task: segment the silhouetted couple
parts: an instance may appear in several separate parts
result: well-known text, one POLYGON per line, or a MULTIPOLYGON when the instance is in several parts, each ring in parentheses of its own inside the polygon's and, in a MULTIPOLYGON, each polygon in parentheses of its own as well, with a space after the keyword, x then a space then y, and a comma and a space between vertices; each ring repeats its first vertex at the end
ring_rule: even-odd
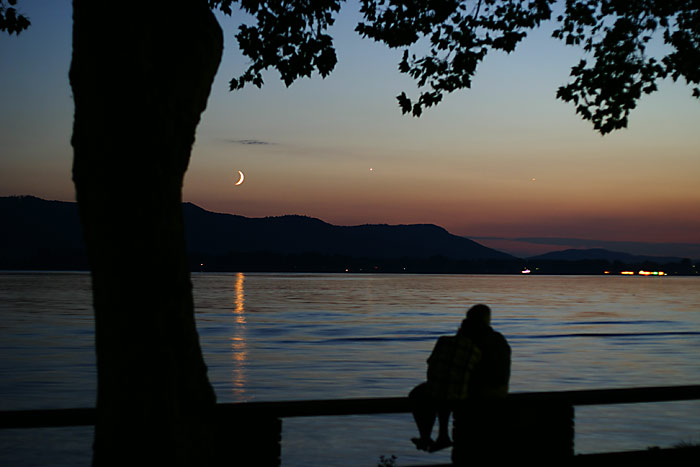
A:
MULTIPOLYGON (((511 350, 504 336, 490 327, 491 311, 487 305, 478 304, 469 309, 456 335, 439 337, 428 360, 427 381, 414 388, 409 395, 413 408, 413 415, 421 437, 411 439, 418 449, 434 452, 452 445, 449 433, 449 420, 451 411, 456 403, 469 399, 496 398, 503 397, 507 394, 510 375, 511 350), (433 441, 431 436, 436 415, 439 421, 439 430, 437 439, 433 441)), ((470 423, 470 420, 460 420, 460 423, 470 423)), ((480 423, 475 418, 472 423, 480 423)))

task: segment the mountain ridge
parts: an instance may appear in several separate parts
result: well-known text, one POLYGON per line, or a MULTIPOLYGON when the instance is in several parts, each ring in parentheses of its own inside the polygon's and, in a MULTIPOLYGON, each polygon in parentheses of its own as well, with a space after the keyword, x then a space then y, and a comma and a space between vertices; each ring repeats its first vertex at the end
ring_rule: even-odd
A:
MULTIPOLYGON (((450 273, 495 273, 518 274, 527 267, 541 274, 601 274, 605 271, 621 271, 625 268, 646 268, 651 263, 668 266, 674 274, 697 275, 697 265, 677 257, 635 255, 598 248, 561 250, 526 258, 519 258, 482 245, 470 239, 452 234, 442 227, 432 224, 365 224, 350 226, 334 225, 317 218, 296 214, 255 218, 233 214, 212 212, 187 201, 182 204, 189 261, 192 271, 332 272, 353 271, 450 273)), ((0 269, 88 270, 76 202, 44 200, 33 196, 0 197, 0 220, 4 227, 0 231, 0 269)))
POLYGON ((568 249, 550 252, 538 255, 528 257, 527 260, 550 260, 569 261, 598 260, 617 261, 628 264, 648 262, 665 263, 678 262, 683 260, 683 258, 672 256, 637 255, 600 248, 589 248, 587 249, 568 249))
POLYGON ((356 257, 397 258, 406 257, 423 258, 441 256, 457 260, 512 260, 516 257, 486 247, 466 238, 451 234, 445 228, 432 224, 367 224, 351 226, 334 225, 313 217, 297 215, 271 216, 262 218, 250 218, 233 214, 211 213, 191 203, 187 203, 182 206, 186 221, 186 238, 193 253, 211 254, 217 251, 222 252, 226 250, 246 252, 257 251, 272 251, 285 254, 315 253, 356 257), (210 234, 209 229, 217 229, 217 235, 210 234), (284 230, 285 236, 279 236, 284 230))
MULTIPOLYGON (((251 218, 233 214, 211 212, 192 203, 182 203, 188 254, 193 262, 209 261, 214 257, 244 255, 250 256, 259 253, 279 255, 316 255, 395 260, 402 258, 426 259, 433 257, 444 257, 454 261, 517 260, 513 256, 481 245, 473 241, 450 233, 442 227, 431 224, 367 224, 352 226, 337 226, 316 218, 296 214, 258 218, 251 218)), ((87 268, 87 262, 82 240, 77 204, 73 202, 43 200, 33 196, 0 197, 0 218, 6 227, 0 230, 0 268, 87 268)))

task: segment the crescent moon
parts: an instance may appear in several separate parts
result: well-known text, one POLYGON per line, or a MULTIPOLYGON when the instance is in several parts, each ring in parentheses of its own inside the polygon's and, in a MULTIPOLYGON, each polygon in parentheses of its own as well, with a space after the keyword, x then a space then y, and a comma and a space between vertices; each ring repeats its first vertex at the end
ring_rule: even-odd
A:
POLYGON ((235 186, 241 185, 244 181, 245 177, 242 171, 239 170, 238 172, 240 177, 238 181, 235 184, 235 186))

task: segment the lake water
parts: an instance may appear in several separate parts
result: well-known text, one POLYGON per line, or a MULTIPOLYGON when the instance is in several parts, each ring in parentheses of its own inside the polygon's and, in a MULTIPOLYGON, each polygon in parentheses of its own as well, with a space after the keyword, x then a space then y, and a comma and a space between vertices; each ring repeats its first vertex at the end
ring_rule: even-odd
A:
MULTIPOLYGON (((220 402, 402 396, 425 378, 426 360, 438 335, 454 333, 470 304, 485 303, 493 307, 493 326, 507 337, 513 351, 511 392, 700 384, 700 277, 401 275, 259 274, 203 274, 192 275, 200 337, 211 380, 220 402)), ((82 273, 0 273, 0 410, 94 406, 95 386, 90 276, 82 273)), ((416 451, 409 440, 416 432, 410 415, 319 417, 283 420, 282 465, 377 465, 380 456, 397 455, 397 465, 449 462, 449 451, 431 455, 416 451)), ((594 452, 633 449, 700 441, 700 405, 700 401, 576 408, 576 452, 594 452)), ((0 465, 90 465, 91 427, 0 431, 0 465)))

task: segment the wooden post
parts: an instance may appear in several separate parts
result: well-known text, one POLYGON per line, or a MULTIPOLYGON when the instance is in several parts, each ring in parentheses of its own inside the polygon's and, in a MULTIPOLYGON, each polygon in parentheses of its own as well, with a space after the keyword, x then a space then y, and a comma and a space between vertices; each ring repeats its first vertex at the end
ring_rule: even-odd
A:
POLYGON ((565 401, 551 402, 540 402, 524 404, 504 401, 475 401, 455 410, 454 417, 452 462, 456 465, 480 465, 475 463, 495 460, 508 461, 530 459, 538 461, 563 461, 574 456, 574 413, 573 406, 565 401))
POLYGON ((282 423, 280 418, 269 416, 254 417, 249 415, 248 417, 237 417, 232 420, 219 419, 219 431, 215 434, 217 450, 217 465, 254 466, 269 466, 273 467, 281 465, 281 435, 282 423))

